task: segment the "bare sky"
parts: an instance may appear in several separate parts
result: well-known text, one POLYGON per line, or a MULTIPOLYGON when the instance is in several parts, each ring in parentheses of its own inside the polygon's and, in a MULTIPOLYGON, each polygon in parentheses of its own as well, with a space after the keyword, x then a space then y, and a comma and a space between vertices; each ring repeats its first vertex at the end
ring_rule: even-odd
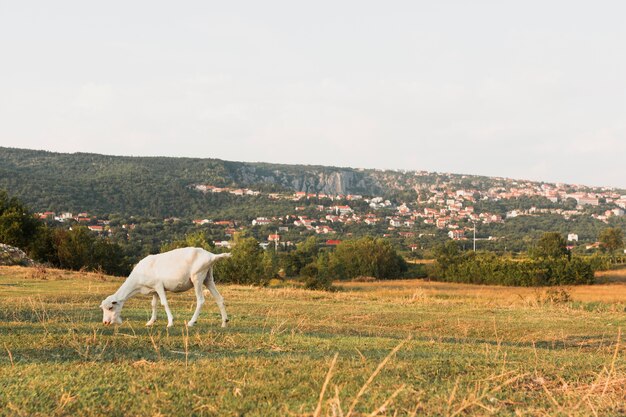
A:
POLYGON ((314 1, 124 1, 92 2, 0 0, 0 146, 122 155, 186 156, 232 160, 425 170, 626 187, 626 1, 314 1))

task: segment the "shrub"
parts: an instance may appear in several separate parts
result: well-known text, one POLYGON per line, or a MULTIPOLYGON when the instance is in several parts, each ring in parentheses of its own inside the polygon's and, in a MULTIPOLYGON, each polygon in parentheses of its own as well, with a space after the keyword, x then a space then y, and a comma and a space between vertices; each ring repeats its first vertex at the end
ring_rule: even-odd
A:
POLYGON ((390 242, 384 239, 376 239, 369 237, 365 237, 357 240, 345 241, 338 245, 334 252, 330 255, 329 264, 334 274, 340 279, 350 279, 360 276, 372 276, 378 279, 388 279, 401 278, 408 268, 406 263, 393 247, 390 242))
POLYGON ((277 272, 277 267, 271 262, 267 261, 265 253, 256 239, 250 237, 237 239, 231 251, 231 257, 217 263, 215 267, 215 274, 220 281, 241 284, 267 285, 271 279, 275 277, 277 272))
POLYGON ((537 286, 579 284, 590 284, 594 282, 594 270, 590 261, 584 258, 563 256, 559 257, 528 258, 518 259, 498 256, 492 253, 463 253, 451 251, 443 247, 437 260, 437 265, 433 278, 448 281, 478 284, 485 284, 519 286, 537 286))

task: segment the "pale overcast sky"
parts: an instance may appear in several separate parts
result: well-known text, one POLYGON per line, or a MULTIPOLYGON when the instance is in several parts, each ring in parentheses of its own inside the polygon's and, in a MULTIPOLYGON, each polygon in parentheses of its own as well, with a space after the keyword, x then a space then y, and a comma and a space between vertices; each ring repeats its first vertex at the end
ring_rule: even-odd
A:
POLYGON ((0 146, 103 154, 184 156, 232 160, 438 171, 626 187, 626 1, 317 1, 313 2, 285 1, 0 1, 0 146))

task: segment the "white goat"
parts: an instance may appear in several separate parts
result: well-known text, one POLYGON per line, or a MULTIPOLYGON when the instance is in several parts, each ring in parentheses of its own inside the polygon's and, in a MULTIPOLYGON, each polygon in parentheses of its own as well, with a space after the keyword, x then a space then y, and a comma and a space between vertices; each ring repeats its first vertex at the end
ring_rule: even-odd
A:
POLYGON ((187 247, 155 255, 150 255, 141 260, 135 267, 127 279, 114 294, 106 298, 100 305, 103 311, 103 321, 105 325, 122 323, 121 312, 124 302, 137 293, 146 294, 153 294, 152 303, 152 316, 145 326, 150 326, 155 322, 157 315, 157 296, 165 309, 168 319, 168 327, 173 326, 173 317, 166 298, 165 291, 182 292, 194 288, 197 300, 197 304, 195 312, 187 325, 192 327, 196 322, 205 299, 203 293, 202 285, 204 284, 213 296, 220 310, 223 328, 228 321, 223 298, 215 287, 213 272, 213 266, 216 261, 225 257, 230 257, 230 253, 226 253, 217 255, 200 248, 187 247))

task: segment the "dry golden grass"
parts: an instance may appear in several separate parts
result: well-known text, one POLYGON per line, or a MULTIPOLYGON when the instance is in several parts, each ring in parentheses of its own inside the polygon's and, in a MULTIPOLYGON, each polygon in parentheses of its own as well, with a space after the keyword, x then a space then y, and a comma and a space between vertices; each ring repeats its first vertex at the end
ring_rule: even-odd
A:
POLYGON ((626 366, 623 330, 626 326, 626 284, 617 281, 602 285, 565 288, 568 298, 549 298, 548 289, 477 286, 412 280, 365 283, 339 283, 340 291, 331 293, 291 288, 262 288, 218 284, 232 319, 230 328, 220 329, 217 308, 209 298, 197 327, 189 329, 182 324, 193 312, 195 300, 190 292, 169 297, 175 316, 175 328, 166 329, 162 310, 155 328, 143 327, 150 312, 149 298, 139 296, 130 300, 124 308, 125 323, 119 327, 101 327, 100 300, 115 290, 123 280, 92 273, 0 266, 0 415, 20 416, 229 415, 288 416, 424 416, 501 415, 552 416, 626 416, 626 366))

